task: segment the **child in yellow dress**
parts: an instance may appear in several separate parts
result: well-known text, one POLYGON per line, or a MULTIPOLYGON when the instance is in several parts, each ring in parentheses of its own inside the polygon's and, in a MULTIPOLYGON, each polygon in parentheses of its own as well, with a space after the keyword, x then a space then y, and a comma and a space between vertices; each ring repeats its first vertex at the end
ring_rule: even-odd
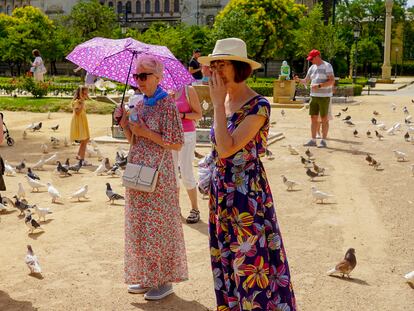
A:
POLYGON ((84 161, 86 149, 87 144, 90 138, 89 128, 86 113, 85 100, 89 99, 88 92, 88 87, 84 86, 80 86, 75 92, 74 97, 72 102, 73 114, 71 124, 70 139, 73 141, 80 141, 80 145, 76 159, 84 161))

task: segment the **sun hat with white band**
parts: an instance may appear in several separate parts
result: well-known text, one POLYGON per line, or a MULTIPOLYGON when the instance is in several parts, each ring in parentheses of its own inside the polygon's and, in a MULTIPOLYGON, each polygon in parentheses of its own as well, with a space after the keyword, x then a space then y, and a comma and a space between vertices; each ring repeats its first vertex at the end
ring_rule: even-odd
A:
POLYGON ((210 62, 218 60, 231 60, 243 62, 250 64, 251 68, 254 70, 260 68, 261 64, 255 61, 248 58, 247 53, 246 43, 242 40, 238 38, 225 38, 227 39, 217 40, 213 52, 207 56, 202 56, 198 58, 198 62, 204 65, 210 65, 210 62))

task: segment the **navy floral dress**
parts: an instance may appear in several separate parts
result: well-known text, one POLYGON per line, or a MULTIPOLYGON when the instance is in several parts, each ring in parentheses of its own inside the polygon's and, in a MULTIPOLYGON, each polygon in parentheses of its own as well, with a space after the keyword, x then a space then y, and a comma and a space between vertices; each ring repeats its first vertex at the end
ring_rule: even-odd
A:
POLYGON ((217 310, 222 311, 256 310, 287 311, 296 311, 296 306, 287 259, 277 221, 273 199, 264 168, 260 158, 265 155, 266 144, 269 127, 270 105, 268 101, 261 96, 256 96, 248 102, 228 119, 228 130, 231 134, 248 115, 261 115, 266 117, 265 123, 255 137, 243 148, 229 158, 218 158, 216 149, 214 131, 210 130, 213 147, 213 154, 216 164, 213 171, 210 191, 209 206, 210 210, 209 219, 210 250, 217 306, 217 310))

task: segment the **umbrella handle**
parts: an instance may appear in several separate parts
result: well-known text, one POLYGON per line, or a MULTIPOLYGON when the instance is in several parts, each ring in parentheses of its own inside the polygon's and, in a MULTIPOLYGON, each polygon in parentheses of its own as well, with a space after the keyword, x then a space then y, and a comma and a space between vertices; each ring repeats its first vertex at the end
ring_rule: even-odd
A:
POLYGON ((125 97, 126 89, 128 85, 129 78, 132 66, 133 61, 136 55, 137 55, 137 51, 133 51, 132 54, 130 66, 128 72, 127 78, 125 83, 125 87, 124 89, 122 98, 121 103, 121 108, 124 113, 125 108, 124 107, 124 101, 125 97))

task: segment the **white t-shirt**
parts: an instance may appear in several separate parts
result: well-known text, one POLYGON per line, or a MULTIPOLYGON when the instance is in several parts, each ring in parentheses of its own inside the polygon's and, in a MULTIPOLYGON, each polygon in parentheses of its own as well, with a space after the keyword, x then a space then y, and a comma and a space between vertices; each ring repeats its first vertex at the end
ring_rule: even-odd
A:
MULTIPOLYGON (((324 61, 319 65, 314 64, 310 67, 308 71, 305 79, 311 79, 311 86, 326 82, 330 79, 327 78, 330 76, 334 76, 333 68, 328 62, 324 61)), ((327 87, 322 87, 315 90, 311 89, 310 96, 321 97, 332 97, 332 85, 327 87)))

